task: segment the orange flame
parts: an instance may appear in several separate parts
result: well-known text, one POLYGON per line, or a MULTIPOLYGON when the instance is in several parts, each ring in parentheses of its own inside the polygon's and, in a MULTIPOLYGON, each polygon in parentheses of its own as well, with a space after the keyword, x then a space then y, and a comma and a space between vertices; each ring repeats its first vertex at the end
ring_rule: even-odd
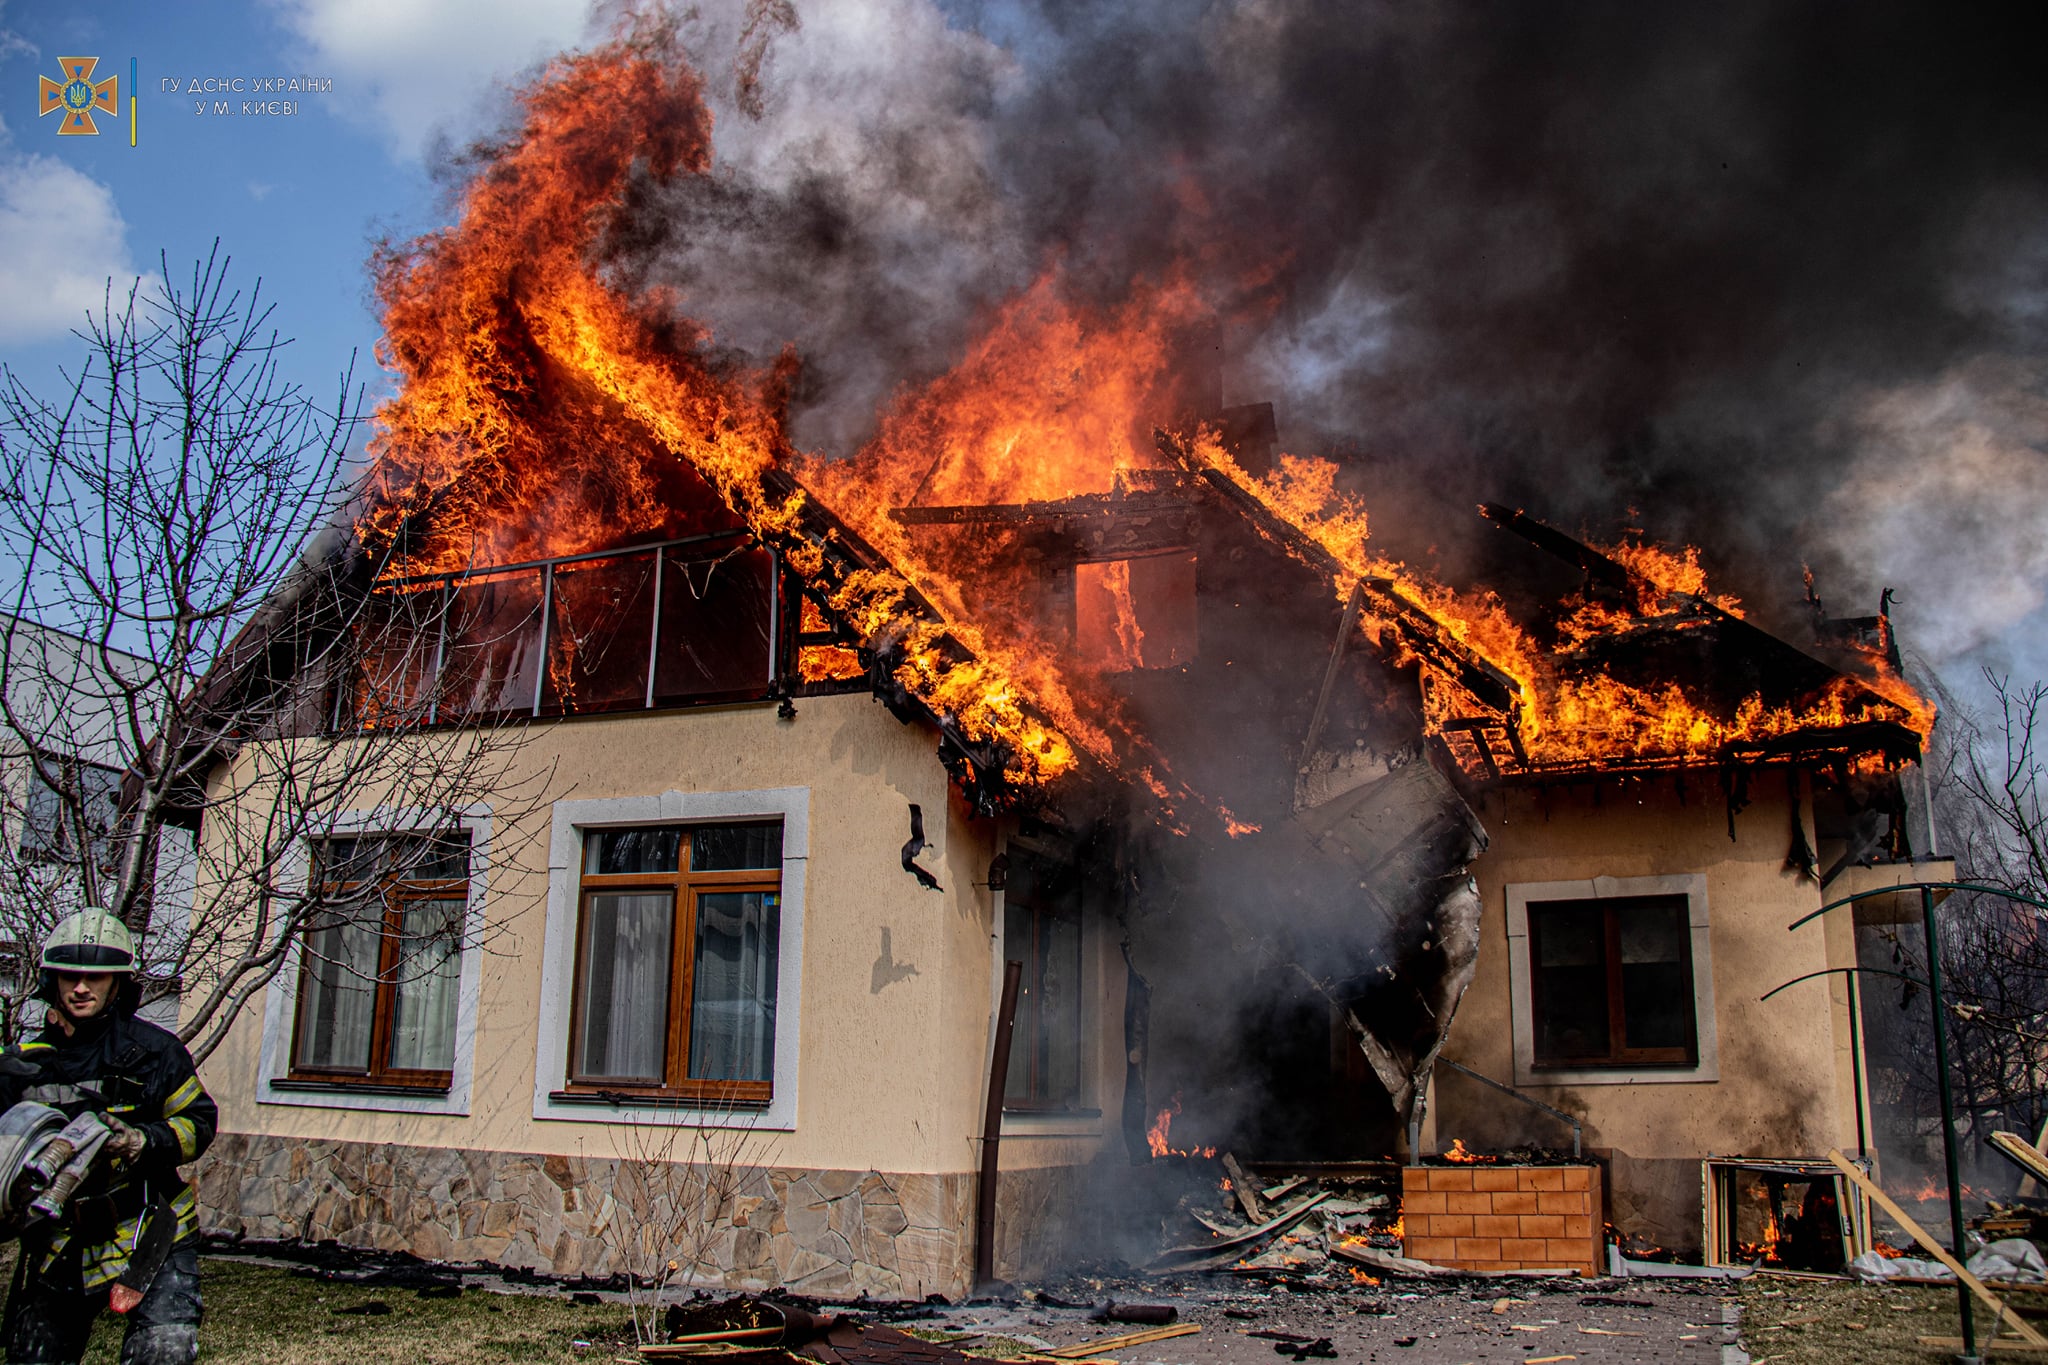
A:
MULTIPOLYGON (((558 59, 520 95, 525 124, 463 192, 457 226, 381 256, 378 277, 388 335, 380 357, 404 378, 399 395, 379 409, 368 505, 357 532, 375 547, 403 544, 405 573, 441 572, 616 544, 660 527, 699 478, 695 513, 723 528, 739 524, 783 550, 790 568, 864 641, 890 650, 896 682, 964 736, 1003 755, 1007 783, 1039 787, 1074 769, 1083 749, 1114 769, 1134 769, 1177 829, 1177 810, 1199 804, 1113 712, 1096 719, 1076 697, 1057 655, 1025 632, 994 633, 861 493, 854 471, 876 469, 874 460, 809 468, 888 558, 880 567, 847 570, 804 521, 805 493, 772 476, 793 462, 780 414, 795 361, 748 373, 713 363, 706 330, 682 318, 666 293, 628 301, 603 281, 587 258, 638 167, 657 180, 708 172, 710 123, 696 77, 660 38, 631 34, 589 53, 558 59), (614 91, 636 91, 631 128, 618 125, 614 91)), ((957 378, 904 407, 884 428, 879 447, 899 451, 915 440, 941 489, 959 496, 979 469, 1007 469, 1024 492, 1064 490, 1072 481, 1026 474, 1054 467, 1011 419, 974 409, 957 378)), ((1132 455, 1109 415, 1126 427, 1149 372, 1141 359, 1111 355, 1130 335, 1092 339, 1099 364, 1067 375, 1068 391, 1090 399, 1090 420, 1070 422, 1069 453, 1107 460, 1099 474, 1132 455)), ((799 655, 805 678, 852 677, 859 663, 844 650, 812 645, 799 655)), ((1002 371, 1022 393, 1037 389, 1045 377, 1012 373, 1012 354, 992 344, 969 363, 1002 371)), ((1017 307, 1056 323, 1059 305, 1049 288, 1027 294, 1017 307)), ((907 493, 900 479, 879 478, 868 492, 907 493)), ((1233 834, 1249 828, 1213 805, 1210 811, 1233 834)))
MULTIPOLYGON (((462 191, 458 224, 378 258, 386 334, 379 358, 403 378, 400 394, 380 409, 360 536, 374 547, 402 546, 405 573, 440 572, 616 545, 651 535, 745 528, 779 549, 804 586, 893 671, 893 680, 965 739, 999 756, 1012 787, 1041 787, 1076 769, 1084 753, 1144 787, 1176 830, 1199 808, 1233 837, 1257 828, 1183 788, 1103 683, 1103 670, 1142 658, 1143 637, 1126 578, 1104 572, 1114 646, 1096 668, 1077 662, 1064 636, 1030 614, 1035 595, 965 554, 966 536, 911 532, 891 514, 900 508, 1028 502, 1111 492, 1166 465, 1149 440, 1150 425, 1192 408, 1176 371, 1189 329, 1206 324, 1209 309, 1186 268, 1169 268, 1104 307, 1076 303, 1057 264, 992 313, 955 368, 895 400, 867 449, 836 463, 793 451, 782 419, 797 360, 746 370, 718 360, 709 330, 682 315, 683 300, 661 290, 627 299, 591 263, 636 174, 662 181, 711 171, 710 119, 696 78, 663 34, 630 33, 595 51, 559 59, 519 95, 525 123, 462 191), (808 502, 814 496, 882 556, 864 569, 837 555, 808 502), (634 90, 633 119, 622 126, 615 91, 634 90)), ((1267 478, 1249 476, 1208 432, 1192 448, 1201 467, 1223 473, 1338 566, 1332 587, 1342 599, 1363 579, 1381 585, 1363 624, 1399 662, 1423 664, 1425 723, 1441 736, 1471 722, 1511 726, 1531 768, 1624 759, 1708 761, 1725 745, 1869 720, 1900 720, 1924 735, 1931 708, 1881 663, 1798 709, 1751 700, 1722 715, 1675 683, 1651 689, 1564 668, 1486 592, 1461 593, 1367 550, 1367 513, 1329 461, 1283 456, 1267 478), (1510 680, 1517 697, 1504 717, 1438 664, 1414 655, 1388 603, 1427 615, 1448 642, 1510 680)), ((1627 631, 1681 596, 1733 614, 1740 604, 1710 594, 1698 552, 1627 543, 1605 551, 1640 584, 1631 610, 1581 602, 1557 629, 1563 652, 1627 631)), ((804 644, 798 671, 808 681, 858 677, 861 661, 844 645, 804 644)))
MULTIPOLYGON (((1932 1176, 1923 1178, 1922 1184, 1906 1195, 1909 1200, 1922 1203, 1947 1201, 1948 1189, 1946 1184, 1932 1176)), ((1957 1187, 1959 1197, 1964 1200, 1982 1200, 1990 1197, 1987 1193, 1965 1183, 1957 1187)))
MULTIPOLYGON (((1217 1150, 1214 1146, 1187 1148, 1176 1148, 1170 1145, 1171 1120, 1182 1111, 1182 1096, 1177 1091, 1166 1106, 1160 1110, 1146 1132, 1149 1152, 1155 1158, 1170 1156, 1188 1156, 1213 1159, 1217 1150)), ((1224 1189, 1229 1190, 1229 1182, 1225 1180, 1224 1189)))
POLYGON ((1509 615, 1496 594, 1456 592, 1369 550, 1367 512, 1359 498, 1338 488, 1332 462, 1282 455, 1272 475, 1256 478, 1238 465, 1211 431, 1203 430, 1189 446, 1195 464, 1224 475, 1338 566, 1333 587, 1342 599, 1362 580, 1380 584, 1389 598, 1420 609, 1457 645, 1511 680, 1518 693, 1513 714, 1501 717, 1453 677, 1413 654, 1396 623, 1367 603, 1360 613, 1368 633, 1392 649, 1396 662, 1421 662, 1433 685, 1424 689, 1425 717, 1431 732, 1442 734, 1472 720, 1491 720, 1515 728, 1527 767, 1564 766, 1619 760, 1711 761, 1727 746, 1876 720, 1896 720, 1924 738, 1933 723, 1933 708, 1879 657, 1868 658, 1864 676, 1838 678, 1803 707, 1770 706, 1753 694, 1728 714, 1718 714, 1677 680, 1655 687, 1637 686, 1601 673, 1568 672, 1560 659, 1596 639, 1625 635, 1647 617, 1663 615, 1666 595, 1679 594, 1739 618, 1740 602, 1710 593, 1696 547, 1675 552, 1643 543, 1624 543, 1603 550, 1635 577, 1635 611, 1581 601, 1558 623, 1559 649, 1544 649, 1509 615))
POLYGON ((1152 1157, 1162 1157, 1170 1152, 1169 1140, 1171 1121, 1174 1115, 1180 1112, 1181 1098, 1177 1092, 1172 1100, 1157 1115, 1147 1131, 1148 1146, 1152 1157))
POLYGON ((1490 1164, 1498 1161, 1498 1156, 1473 1153, 1466 1148, 1461 1139, 1453 1138, 1450 1149, 1441 1154, 1445 1161, 1457 1164, 1490 1164))

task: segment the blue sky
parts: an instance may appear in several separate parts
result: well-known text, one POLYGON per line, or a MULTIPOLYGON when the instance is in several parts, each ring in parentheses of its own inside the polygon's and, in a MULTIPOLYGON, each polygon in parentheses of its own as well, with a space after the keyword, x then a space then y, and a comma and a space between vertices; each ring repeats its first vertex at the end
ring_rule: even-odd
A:
POLYGON ((476 133, 489 90, 584 34, 585 0, 194 0, 81 4, 68 0, 0 0, 0 360, 41 387, 82 350, 68 333, 101 298, 105 281, 154 270, 160 252, 185 275, 218 237, 240 284, 261 282, 280 330, 295 339, 287 365, 292 376, 327 394, 353 349, 373 399, 388 382, 370 359, 377 333, 365 261, 379 236, 410 236, 443 222, 447 204, 429 172, 437 139, 460 143, 476 133), (56 77, 65 56, 97 56, 96 77, 119 76, 120 115, 98 117, 99 136, 57 136, 58 116, 38 117, 38 76, 56 77), (240 115, 258 77, 331 79, 331 92, 259 96, 296 101, 292 115, 240 115), (186 85, 208 79, 243 82, 248 89, 204 96, 209 112, 197 115, 186 85), (136 146, 128 144, 130 59, 138 70, 136 146), (235 114, 212 113, 217 99, 229 100, 235 114))

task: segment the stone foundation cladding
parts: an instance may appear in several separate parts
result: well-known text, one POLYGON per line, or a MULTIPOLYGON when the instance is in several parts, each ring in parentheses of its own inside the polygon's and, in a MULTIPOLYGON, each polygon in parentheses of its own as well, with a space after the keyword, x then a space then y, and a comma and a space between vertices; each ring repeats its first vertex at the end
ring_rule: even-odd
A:
POLYGON ((1575 1268, 1588 1277, 1605 1273, 1603 1185, 1600 1169, 1590 1166, 1442 1166, 1404 1167, 1402 1211, 1405 1255, 1458 1269, 1481 1270, 1575 1268))
MULTIPOLYGON (((410 1251, 429 1260, 491 1263, 566 1275, 606 1275, 630 1268, 618 1230, 658 1226, 666 1193, 675 1188, 656 1164, 608 1159, 222 1134, 200 1164, 201 1223, 213 1232, 410 1251)), ((971 1277, 974 1177, 970 1174, 903 1174, 748 1167, 720 1182, 733 1192, 710 1227, 684 1235, 683 1259, 695 1262, 694 1281, 745 1290, 782 1286, 818 1297, 964 1295, 971 1277)), ((1054 1170, 1006 1174, 998 1189, 998 1273, 1024 1275, 1053 1250, 1073 1172, 1054 1170)))

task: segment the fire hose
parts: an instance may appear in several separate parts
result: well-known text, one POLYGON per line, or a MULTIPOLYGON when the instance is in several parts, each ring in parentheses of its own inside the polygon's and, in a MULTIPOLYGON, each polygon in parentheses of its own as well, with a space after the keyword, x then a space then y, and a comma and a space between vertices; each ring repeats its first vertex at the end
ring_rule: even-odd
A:
MULTIPOLYGON (((114 1130, 103 1115, 89 1111, 67 1121, 62 1111, 26 1100, 0 1114, 0 1244, 21 1237, 42 1225, 62 1220, 72 1199, 93 1175, 104 1172, 102 1157, 114 1130)), ((127 1267, 110 1288, 110 1304, 116 1312, 127 1312, 138 1303, 169 1255, 175 1231, 169 1210, 153 1203, 138 1220, 127 1267)))

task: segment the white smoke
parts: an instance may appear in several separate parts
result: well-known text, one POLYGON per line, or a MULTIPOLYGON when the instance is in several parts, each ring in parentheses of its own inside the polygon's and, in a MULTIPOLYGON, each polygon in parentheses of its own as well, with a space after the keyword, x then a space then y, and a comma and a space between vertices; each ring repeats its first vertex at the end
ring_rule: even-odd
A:
POLYGON ((2043 386, 2048 370, 2039 360, 1984 356, 1934 378, 1864 395, 1851 404, 1844 422, 1855 453, 1825 503, 1821 531, 1839 559, 1901 593, 1900 620, 1910 643, 1938 666, 1977 653, 2014 630, 2048 603, 2048 403, 2043 386))

